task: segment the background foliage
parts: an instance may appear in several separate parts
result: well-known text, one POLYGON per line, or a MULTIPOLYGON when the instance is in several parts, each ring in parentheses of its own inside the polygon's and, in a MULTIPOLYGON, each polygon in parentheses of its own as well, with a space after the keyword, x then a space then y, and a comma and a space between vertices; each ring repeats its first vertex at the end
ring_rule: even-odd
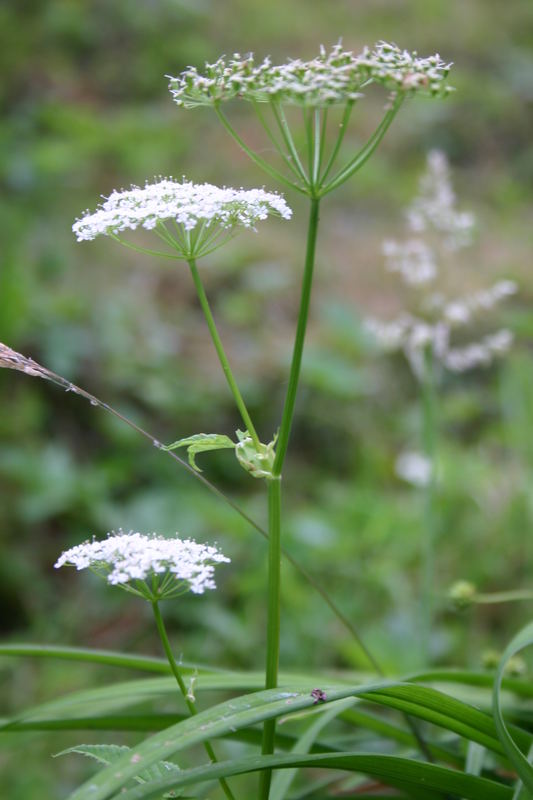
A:
MULTIPOLYGON (((444 103, 415 101, 402 113, 372 162, 324 207, 316 293, 287 476, 286 546, 330 590, 387 668, 398 673, 415 668, 422 499, 394 475, 394 462, 401 449, 418 447, 419 423, 416 385, 403 359, 377 355, 360 331, 363 312, 385 312, 397 305, 396 286, 382 271, 381 239, 401 231, 403 208, 413 194, 429 148, 441 147, 450 157, 461 204, 478 214, 479 234, 460 290, 504 276, 517 280, 521 291, 503 315, 518 340, 511 356, 493 368, 448 380, 439 397, 441 421, 437 597, 439 613, 432 645, 436 662, 480 665, 484 648, 499 648, 530 614, 528 606, 489 606, 460 615, 449 609, 444 592, 455 579, 467 578, 486 591, 526 586, 532 565, 529 531, 532 514, 533 426, 531 228, 533 161, 533 10, 528 0, 449 2, 377 0, 269 0, 158 0, 133 4, 124 0, 21 0, 0 6, 3 125, 0 131, 0 171, 3 244, 0 271, 0 339, 112 403, 167 442, 202 430, 232 433, 238 424, 185 270, 151 262, 106 240, 77 246, 70 231, 73 218, 109 191, 160 174, 251 187, 264 181, 206 111, 183 112, 172 104, 164 76, 234 51, 309 58, 342 35, 345 46, 356 50, 381 38, 452 60, 456 94, 444 103)), ((233 564, 220 572, 217 594, 166 609, 174 639, 187 658, 232 667, 261 667, 264 641, 264 541, 189 476, 119 423, 74 397, 18 374, 0 374, 0 593, 2 640, 30 640, 158 652, 143 607, 85 577, 52 572, 53 560, 66 547, 115 527, 216 539, 233 564)), ((289 225, 272 223, 211 257, 202 265, 210 298, 246 397, 266 440, 279 422, 301 264, 304 204, 291 196, 296 220, 289 225)), ((366 667, 358 649, 308 586, 287 566, 284 571, 283 666, 366 667)), ((49 755, 74 742, 69 737, 5 738, 0 755, 7 796, 13 799, 62 795, 78 778, 79 763, 49 763, 49 755), (20 773, 21 743, 43 757, 20 773)), ((23 662, 0 664, 6 713, 73 687, 105 680, 104 670, 23 662)), ((262 492, 225 452, 203 458, 207 473, 259 520, 266 518, 262 492)), ((355 114, 354 141, 370 131, 379 105, 355 114)), ((240 127, 252 142, 257 133, 246 108, 236 107, 240 127)))

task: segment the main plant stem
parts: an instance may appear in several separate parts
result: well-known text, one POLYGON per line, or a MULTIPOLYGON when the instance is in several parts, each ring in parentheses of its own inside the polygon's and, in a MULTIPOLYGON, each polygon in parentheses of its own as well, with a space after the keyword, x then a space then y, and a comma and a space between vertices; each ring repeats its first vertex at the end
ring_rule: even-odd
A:
POLYGON ((286 397, 276 450, 273 472, 274 476, 281 476, 282 469, 287 449, 292 423, 300 373, 303 350, 306 332, 312 286, 319 218, 320 198, 311 197, 311 201, 308 228, 305 264, 301 293, 300 305, 286 397))
MULTIPOLYGON (((198 712, 195 703, 187 689, 182 676, 178 665, 173 655, 172 651, 162 616, 157 601, 152 601, 152 607, 159 635, 172 672, 178 684, 180 690, 191 716, 195 716, 198 712)), ((228 800, 235 800, 234 796, 229 786, 224 778, 220 778, 219 781, 221 787, 228 800)), ((206 740, 204 743, 205 750, 211 762, 215 763, 218 761, 210 742, 206 740)))
MULTIPOLYGON (((276 688, 278 681, 280 627, 280 575, 281 553, 281 492, 282 470, 290 435, 299 380, 309 309, 311 295, 319 217, 319 199, 312 197, 310 209, 305 262, 298 319, 287 390, 273 468, 273 476, 268 482, 269 533, 267 650, 265 676, 265 689, 276 688)), ((266 720, 263 726, 262 755, 274 753, 275 733, 275 720, 266 720)), ((268 800, 271 780, 271 770, 264 770, 260 776, 259 799, 268 800)))
POLYGON ((196 263, 195 259, 190 259, 188 262, 200 304, 206 320, 210 334, 226 379, 244 423, 255 445, 259 446, 259 439, 235 379, 232 372, 218 332, 196 263))

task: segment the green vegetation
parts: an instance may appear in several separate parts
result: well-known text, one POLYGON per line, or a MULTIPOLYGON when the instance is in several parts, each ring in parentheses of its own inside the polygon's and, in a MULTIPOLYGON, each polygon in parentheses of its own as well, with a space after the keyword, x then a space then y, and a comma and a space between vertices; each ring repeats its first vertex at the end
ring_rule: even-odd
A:
MULTIPOLYGON (((1 205, 4 238, 0 268, 0 340, 110 403, 166 444, 212 430, 232 438, 241 424, 209 338, 186 263, 172 267, 104 240, 77 246, 70 225, 101 194, 160 174, 228 185, 282 190, 243 155, 207 109, 181 110, 172 105, 165 76, 224 54, 254 50, 259 58, 313 57, 320 42, 356 50, 381 38, 456 62, 449 80, 458 90, 444 102, 409 101, 371 161, 335 194, 323 200, 314 294, 291 441, 284 469, 284 547, 328 591, 393 681, 390 688, 369 690, 368 705, 352 704, 353 685, 377 678, 363 650, 309 584, 286 560, 282 564, 281 668, 303 714, 315 704, 309 693, 317 684, 341 704, 338 723, 324 731, 321 713, 277 728, 280 749, 267 766, 336 763, 357 771, 367 740, 381 736, 398 745, 389 759, 412 755, 417 741, 401 711, 451 730, 467 725, 468 750, 433 734, 428 743, 441 763, 475 765, 477 745, 483 748, 478 774, 497 780, 496 760, 505 752, 519 774, 524 765, 501 739, 502 723, 471 708, 490 709, 493 676, 483 670, 532 614, 527 592, 515 603, 486 603, 489 594, 528 589, 533 557, 528 538, 533 516, 533 406, 531 274, 533 32, 530 2, 474 0, 468 3, 385 2, 158 0, 154 3, 49 1, 11 3, 0 8, 2 100, 6 112, 0 138, 1 205), (507 277, 520 288, 497 315, 516 337, 511 353, 486 369, 445 377, 438 391, 438 483, 433 492, 434 536, 433 624, 427 645, 436 675, 405 690, 393 682, 426 666, 420 659, 421 544, 427 507, 423 492, 398 479, 394 465, 401 451, 422 448, 423 425, 417 383, 401 355, 382 356, 363 330, 363 316, 398 308, 397 284, 384 271, 381 241, 401 234, 404 209, 415 193, 429 148, 447 152, 460 205, 475 211, 479 227, 456 293, 507 277), (481 600, 461 610, 448 597, 448 588, 459 580, 470 581, 481 600), (362 750, 337 755, 347 724, 362 750), (296 672, 323 676, 302 685, 296 672), (473 669, 455 680, 448 667, 473 669)), ((218 593, 197 599, 187 595, 164 608, 169 637, 197 680, 199 717, 231 695, 255 691, 253 712, 228 707, 219 751, 244 775, 251 767, 246 742, 260 746, 260 729, 244 726, 267 719, 277 695, 260 692, 266 639, 266 543, 254 529, 175 461, 101 409, 44 381, 0 369, 0 498, 2 643, 27 641, 161 655, 147 607, 87 576, 52 571, 61 550, 118 527, 217 541, 233 562, 217 575, 218 593)), ((0 739, 0 776, 8 800, 66 796, 95 772, 96 762, 73 755, 52 761, 50 755, 83 742, 135 745, 150 732, 183 722, 170 679, 157 677, 152 689, 128 668, 165 671, 162 662, 104 664, 54 658, 0 658, 2 717, 18 720, 0 739), (64 729, 58 697, 81 690, 95 693, 71 710, 73 732, 64 729), (36 717, 18 715, 51 701, 36 717)), ((273 220, 205 259, 202 275, 215 319, 261 441, 269 441, 281 417, 295 321, 307 214, 306 199, 286 193, 295 213, 290 228, 273 220)), ((203 473, 266 529, 268 515, 261 481, 251 481, 229 450, 199 457, 203 473)), ((399 797, 443 797, 430 788, 481 799, 514 796, 504 783, 478 786, 471 776, 419 762, 399 797)), ((531 730, 530 712, 519 700, 532 697, 526 651, 518 662, 505 719, 531 730)), ((382 117, 382 98, 376 97, 364 114, 354 113, 346 145, 360 148, 382 117)), ((250 110, 236 104, 230 118, 253 146, 269 148, 250 110)), ((403 769, 393 759, 386 768, 369 754, 362 768, 380 783, 403 769)), ((256 787, 255 776, 230 779, 232 787, 256 787)), ((284 770, 271 783, 282 798, 284 770)), ((527 755, 528 734, 512 733, 527 755)), ((232 774, 213 764, 212 779, 232 774)), ((194 777, 193 768, 183 770, 183 784, 194 777)), ((343 778, 348 792, 360 777, 343 778)))

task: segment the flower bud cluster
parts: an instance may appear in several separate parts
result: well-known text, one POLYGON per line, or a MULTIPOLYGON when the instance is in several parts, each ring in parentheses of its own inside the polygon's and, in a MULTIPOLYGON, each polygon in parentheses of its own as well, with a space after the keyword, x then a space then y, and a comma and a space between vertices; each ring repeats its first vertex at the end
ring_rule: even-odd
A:
POLYGON ((427 57, 419 57, 416 51, 412 52, 402 50, 394 44, 380 41, 371 52, 367 47, 357 59, 359 69, 366 73, 368 79, 381 84, 396 92, 414 93, 420 92, 436 96, 449 94, 453 89, 445 83, 452 65, 443 61, 438 54, 427 57))
POLYGON ((451 89, 445 83, 450 68, 437 54, 424 59, 399 48, 395 45, 379 42, 372 51, 366 47, 359 56, 343 49, 340 42, 328 52, 322 46, 318 56, 309 61, 293 59, 282 65, 273 65, 269 57, 256 65, 253 54, 242 56, 236 53, 230 60, 222 57, 212 64, 206 63, 203 75, 191 66, 178 77, 170 77, 169 87, 175 101, 180 106, 188 108, 204 105, 214 105, 237 97, 254 102, 277 102, 312 107, 320 107, 338 103, 352 102, 360 98, 362 88, 370 82, 378 83, 397 93, 411 94, 418 92, 433 95, 447 94, 451 89))
POLYGON ((210 184, 196 184, 186 181, 178 182, 170 178, 147 184, 142 188, 133 185, 130 190, 113 191, 95 212, 88 212, 74 223, 73 229, 78 241, 91 240, 100 235, 116 235, 125 230, 134 230, 140 227, 150 230, 166 220, 173 220, 187 233, 201 224, 207 228, 216 224, 225 230, 240 226, 254 230, 256 222, 266 219, 271 213, 290 220, 292 212, 281 195, 260 189, 242 190, 220 188, 210 184))
POLYGON ((221 554, 216 547, 197 543, 193 540, 169 539, 154 534, 146 535, 136 532, 125 533, 119 529, 118 533, 111 532, 106 539, 101 541, 87 541, 68 550, 61 555, 54 566, 59 568, 65 565, 75 566, 77 570, 89 568, 106 578, 111 585, 124 585, 141 581, 160 576, 166 576, 165 587, 165 596, 175 595, 189 590, 196 594, 202 594, 205 590, 217 588, 213 579, 215 563, 230 562, 230 559, 221 554))
POLYGON ((513 341, 512 333, 505 328, 488 334, 469 344, 452 345, 451 340, 455 330, 476 322, 483 315, 493 310, 498 303, 516 293, 517 287, 513 281, 501 280, 487 288, 470 293, 462 297, 454 297, 436 287, 437 282, 444 283, 447 276, 442 273, 445 261, 471 242, 474 219, 472 213, 457 211, 455 195, 450 182, 448 164, 444 153, 434 151, 429 154, 427 170, 420 183, 420 192, 408 208, 407 217, 408 237, 402 241, 386 240, 382 246, 387 270, 398 274, 411 294, 408 310, 401 312, 396 319, 384 322, 374 318, 366 320, 366 327, 384 349, 391 351, 402 349, 406 356, 415 375, 422 380, 425 375, 425 354, 429 350, 437 362, 450 371, 459 372, 490 365, 495 358, 507 352, 513 341))

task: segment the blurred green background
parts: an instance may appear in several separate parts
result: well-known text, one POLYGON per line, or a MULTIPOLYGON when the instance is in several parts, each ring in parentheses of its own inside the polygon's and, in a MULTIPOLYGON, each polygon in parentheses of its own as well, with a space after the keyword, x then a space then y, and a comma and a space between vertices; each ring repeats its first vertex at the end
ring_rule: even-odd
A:
MULTIPOLYGON (((441 147, 451 160, 459 202, 478 216, 479 240, 469 253, 464 286, 510 277, 521 289, 498 317, 516 334, 512 354, 489 369, 447 379, 439 395, 441 472, 436 593, 439 613, 432 643, 435 662, 479 666, 484 648, 498 648, 532 614, 528 605, 490 606, 457 615, 445 601, 446 588, 458 578, 469 579, 485 591, 527 587, 532 566, 533 380, 530 352, 533 327, 531 259, 533 194, 533 7, 529 0, 345 0, 145 0, 21 0, 0 5, 2 241, 0 275, 0 339, 111 403, 166 442, 201 431, 232 434, 239 423, 196 304, 187 269, 152 261, 104 239, 77 245, 70 230, 73 219, 112 190, 161 174, 250 188, 266 181, 237 149, 208 110, 181 111, 171 101, 165 76, 233 52, 308 59, 340 38, 354 51, 382 39, 454 62, 451 81, 458 91, 445 102, 414 100, 405 107, 375 157, 356 178, 324 203, 311 326, 285 483, 285 545, 333 595, 387 669, 402 672, 416 667, 422 497, 395 476, 394 463, 400 451, 419 447, 418 388, 403 358, 379 356, 361 333, 361 316, 394 307, 396 286, 383 271, 380 241, 401 231, 403 209, 414 193, 430 147, 441 147)), ((265 635, 265 544, 258 534, 185 472, 101 410, 42 381, 0 372, 0 592, 2 640, 59 643, 159 653, 146 608, 87 577, 51 568, 58 554, 68 546, 118 527, 216 540, 233 563, 219 570, 219 590, 208 597, 185 599, 166 610, 174 641, 186 659, 233 667, 261 667, 265 635)), ((269 222, 256 235, 246 234, 202 263, 207 290, 244 394, 265 441, 279 424, 296 310, 306 216, 305 201, 290 196, 296 214, 292 223, 269 222)), ((285 667, 367 667, 358 648, 308 585, 289 566, 284 567, 282 661, 285 667)), ((2 739, 0 765, 5 798, 63 797, 79 778, 77 762, 50 762, 49 753, 92 737, 55 735, 2 739), (19 769, 22 746, 35 754, 35 765, 19 769)), ((2 660, 0 667, 5 714, 75 687, 116 677, 98 668, 2 660)), ((201 457, 206 474, 262 523, 266 517, 264 491, 224 452, 201 457)), ((354 143, 369 133, 383 106, 383 96, 373 95, 356 109, 350 135, 354 143)), ((248 107, 231 109, 237 127, 253 143, 258 134, 248 107)))

